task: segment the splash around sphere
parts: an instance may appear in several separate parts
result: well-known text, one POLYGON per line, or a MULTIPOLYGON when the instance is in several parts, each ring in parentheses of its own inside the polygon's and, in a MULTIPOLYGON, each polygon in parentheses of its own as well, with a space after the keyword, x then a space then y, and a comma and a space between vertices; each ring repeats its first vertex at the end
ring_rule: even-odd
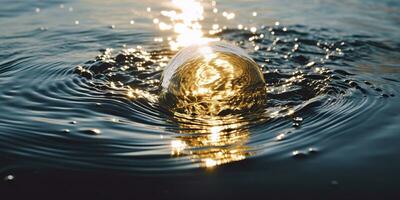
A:
POLYGON ((228 43, 220 42, 212 42, 204 44, 189 46, 179 51, 172 59, 163 71, 161 82, 162 91, 160 97, 160 105, 174 114, 214 116, 218 116, 259 110, 265 103, 265 97, 266 91, 264 78, 259 66, 240 48, 228 43))

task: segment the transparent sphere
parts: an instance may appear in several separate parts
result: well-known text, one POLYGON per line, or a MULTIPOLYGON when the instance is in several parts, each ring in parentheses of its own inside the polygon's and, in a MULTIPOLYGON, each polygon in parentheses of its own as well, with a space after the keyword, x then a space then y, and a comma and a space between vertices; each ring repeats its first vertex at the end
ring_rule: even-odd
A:
POLYGON ((262 107, 265 103, 265 81, 258 65, 241 49, 233 45, 221 42, 214 42, 201 45, 189 46, 179 51, 172 59, 163 71, 161 83, 162 88, 162 92, 160 96, 160 105, 175 114, 218 116, 256 110, 262 107))

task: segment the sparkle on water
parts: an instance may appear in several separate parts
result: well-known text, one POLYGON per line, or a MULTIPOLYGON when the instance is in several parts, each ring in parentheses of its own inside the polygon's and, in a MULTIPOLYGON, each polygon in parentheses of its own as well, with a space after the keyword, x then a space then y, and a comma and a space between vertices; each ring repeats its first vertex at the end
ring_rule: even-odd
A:
MULTIPOLYGON (((271 111, 263 111, 266 99, 266 92, 285 92, 290 84, 302 76, 294 77, 279 88, 265 88, 265 82, 259 66, 241 49, 231 44, 219 42, 220 38, 216 35, 226 28, 214 23, 205 36, 201 22, 204 18, 204 7, 199 1, 191 0, 171 0, 172 4, 177 10, 162 10, 159 17, 152 19, 153 23, 162 31, 174 31, 165 41, 162 37, 155 37, 154 42, 161 42, 168 41, 169 47, 173 52, 181 49, 174 58, 160 55, 156 56, 146 51, 140 46, 123 50, 121 57, 128 62, 121 66, 120 70, 128 72, 134 68, 136 72, 157 71, 165 67, 160 83, 162 89, 161 94, 150 92, 144 89, 132 87, 121 82, 109 81, 109 87, 117 90, 124 88, 129 99, 136 100, 143 98, 150 102, 159 103, 166 111, 171 113, 174 120, 179 124, 179 136, 171 141, 171 155, 176 156, 189 155, 195 162, 199 162, 201 167, 209 167, 243 159, 250 154, 249 148, 245 145, 250 133, 246 127, 252 120, 240 115, 249 112, 267 119, 285 115, 290 117, 295 111, 286 107, 277 107, 271 111), (128 64, 131 56, 137 57, 134 62, 135 67, 128 64), (158 63, 157 68, 146 63, 158 63)), ((258 29, 254 26, 249 27, 239 24, 238 29, 244 29, 254 34, 248 41, 252 41, 265 37, 256 33, 258 29)), ((76 68, 78 73, 90 77, 95 76, 97 66, 93 66, 94 72, 81 67, 76 68)), ((112 49, 107 49, 98 57, 108 62, 113 62, 111 55, 112 49)), ((235 13, 224 11, 221 15, 228 20, 235 18, 235 13)), ((157 85, 159 80, 146 80, 147 85, 157 85)), ((285 134, 279 134, 276 139, 281 140, 285 139, 285 134)), ((89 132, 93 134, 99 134, 101 130, 89 132)), ((215 10, 216 4, 213 0, 211 4, 215 10)), ((152 8, 148 7, 146 12, 152 12, 152 8)), ((259 51, 259 46, 254 46, 255 51, 259 51)), ((273 43, 279 42, 278 37, 273 43)), ((252 16, 258 16, 255 11, 252 16)), ((274 24, 279 26, 279 21, 274 24)), ((298 48, 295 44, 294 51, 298 48)), ((132 19, 131 24, 135 24, 132 19)))
POLYGON ((173 29, 175 33, 175 40, 170 40, 169 44, 172 50, 178 50, 179 48, 195 44, 203 44, 210 41, 215 40, 204 36, 202 26, 200 23, 204 18, 203 14, 204 12, 204 8, 202 4, 198 1, 194 0, 172 0, 172 4, 174 5, 177 10, 173 10, 169 11, 165 10, 161 11, 161 15, 167 18, 170 21, 161 21, 156 18, 152 21, 159 25, 160 30, 169 30, 173 29))
MULTIPOLYGON (((95 63, 88 69, 81 67, 76 68, 76 72, 86 77, 110 77, 106 84, 113 89, 111 95, 122 93, 133 101, 143 100, 161 107, 163 112, 178 126, 177 136, 171 137, 169 142, 170 154, 174 157, 187 156, 195 163, 203 167, 210 167, 244 159, 257 153, 247 144, 250 138, 248 127, 259 120, 265 121, 277 118, 288 117, 292 119, 291 128, 299 129, 304 118, 295 116, 297 100, 288 103, 277 103, 270 107, 267 106, 268 97, 283 98, 282 102, 291 98, 303 101, 312 98, 329 89, 331 71, 322 64, 331 57, 344 55, 341 48, 344 44, 336 45, 334 50, 330 49, 333 44, 318 42, 316 48, 323 48, 324 54, 319 59, 311 60, 301 56, 294 57, 306 44, 300 42, 298 37, 290 38, 283 35, 290 30, 277 21, 269 28, 257 26, 253 24, 246 25, 239 23, 233 34, 242 34, 230 44, 221 41, 220 35, 229 37, 230 30, 216 21, 207 29, 202 24, 205 10, 203 4, 208 3, 192 0, 171 0, 172 10, 162 10, 151 21, 161 32, 169 33, 154 38, 154 42, 161 43, 169 48, 167 50, 147 51, 141 46, 125 49, 114 59, 110 48, 98 56, 100 63, 95 63), (275 56, 272 52, 277 52, 280 43, 287 44, 276 56, 279 62, 284 61, 302 65, 306 68, 291 69, 288 73, 267 66, 275 56), (141 83, 135 85, 112 79, 116 72, 122 72, 128 74, 156 74, 144 79, 139 77, 141 83), (260 66, 238 46, 243 46, 255 54, 270 53, 270 57, 264 61, 257 60, 258 63, 265 63, 260 66), (262 44, 263 40, 272 43, 268 45, 262 44), (273 79, 277 75, 282 77, 273 79), (246 113, 253 114, 246 117, 246 113), (161 77, 157 76, 163 71, 161 77), (267 80, 271 74, 271 80, 267 80)), ((225 20, 233 19, 237 16, 231 11, 219 11, 216 7, 216 2, 211 1, 211 11, 225 20)), ((272 137, 272 141, 277 142, 290 140, 291 132, 281 131, 272 137)), ((288 154, 298 158, 316 151, 291 150, 288 154)), ((255 17, 262 15, 255 11, 250 14, 255 17)), ((156 12, 156 10, 148 7, 147 12, 156 12)), ((254 56, 260 59, 265 56, 254 56)), ((131 24, 136 24, 132 19, 131 24)))
MULTIPOLYGON (((164 10, 160 12, 162 18, 153 18, 153 23, 157 25, 161 31, 173 31, 174 35, 166 39, 172 51, 176 51, 184 47, 192 47, 177 54, 181 56, 174 57, 164 71, 162 85, 164 91, 160 98, 160 104, 176 116, 181 125, 188 130, 203 130, 203 136, 197 137, 183 137, 179 140, 171 141, 172 155, 190 154, 193 159, 201 160, 202 166, 209 167, 225 163, 244 159, 246 154, 243 146, 231 144, 244 143, 243 139, 247 137, 248 131, 240 130, 240 123, 231 121, 235 118, 224 119, 216 117, 225 111, 231 111, 247 109, 249 110, 262 103, 265 93, 263 77, 257 64, 243 52, 231 51, 221 51, 224 47, 213 46, 209 44, 221 39, 217 37, 209 37, 222 31, 222 27, 214 23, 208 32, 209 36, 205 36, 201 22, 204 18, 204 6, 200 1, 192 0, 171 0, 175 10, 164 10), (187 125, 186 120, 195 113, 197 119, 202 119, 202 125, 187 125), (184 151, 188 147, 192 149, 210 145, 216 148, 209 151, 184 151), (218 148, 218 146, 228 146, 235 146, 235 149, 218 148), (219 127, 219 123, 225 124, 229 121, 233 124, 219 127), (231 129, 237 129, 241 131, 226 131, 227 126, 231 129)), ((154 96, 142 91, 129 89, 128 96, 132 98, 141 95, 154 100, 154 96)), ((221 15, 228 20, 235 18, 235 13, 224 11, 221 15)), ((154 42, 164 42, 163 37, 155 37, 154 42)), ((198 133, 198 131, 182 131, 181 134, 189 134, 198 133)), ((212 1, 213 12, 217 14, 216 2, 212 1)), ((252 27, 251 31, 255 34, 256 28, 252 27)), ((146 10, 151 13, 151 7, 146 10)))
MULTIPOLYGON (((49 1, 9 1, 1 6, 0 69, 0 161, 2 165, 2 184, 8 191, 1 196, 18 195, 15 191, 22 189, 29 190, 20 194, 39 194, 43 189, 40 183, 66 182, 83 192, 98 191, 99 187, 113 195, 143 197, 163 197, 171 199, 191 193, 202 199, 212 192, 217 199, 232 196, 232 189, 246 188, 251 181, 252 187, 232 197, 267 196, 265 188, 269 188, 268 197, 296 198, 306 193, 317 198, 352 191, 368 198, 397 197, 398 145, 399 114, 400 74, 399 68, 400 48, 396 11, 400 9, 400 3, 392 0, 372 1, 359 0, 345 1, 278 1, 146 0, 78 0, 65 2, 49 1), (233 52, 222 51, 216 44, 230 44, 236 48, 233 52), (244 66, 259 70, 256 76, 241 73, 244 66), (181 57, 188 49, 191 56, 181 57), (261 87, 251 87, 258 80, 261 87), (247 91, 246 85, 256 91, 247 91), (208 192, 199 192, 199 187, 208 192)), ((57 189, 64 190, 57 184, 46 184, 57 189)))

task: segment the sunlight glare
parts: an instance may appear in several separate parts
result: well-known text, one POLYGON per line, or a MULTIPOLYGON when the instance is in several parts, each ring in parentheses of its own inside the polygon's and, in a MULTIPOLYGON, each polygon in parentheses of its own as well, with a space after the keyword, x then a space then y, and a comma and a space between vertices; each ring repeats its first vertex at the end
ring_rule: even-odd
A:
POLYGON ((175 51, 180 49, 180 48, 192 45, 198 45, 207 43, 211 41, 215 41, 218 39, 215 39, 204 37, 204 34, 202 30, 202 26, 200 23, 204 18, 204 8, 202 4, 198 1, 194 0, 171 0, 172 4, 177 8, 177 10, 169 11, 161 11, 161 15, 166 17, 170 19, 171 23, 162 22, 158 22, 160 30, 173 30, 176 35, 175 40, 169 40, 170 49, 175 51))

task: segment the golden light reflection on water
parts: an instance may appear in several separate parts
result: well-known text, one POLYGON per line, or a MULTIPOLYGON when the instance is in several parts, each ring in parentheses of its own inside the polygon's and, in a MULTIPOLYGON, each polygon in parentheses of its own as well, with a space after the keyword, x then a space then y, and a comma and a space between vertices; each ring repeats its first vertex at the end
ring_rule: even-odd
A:
MULTIPOLYGON (((171 155, 176 156, 188 155, 195 162, 199 162, 201 167, 210 167, 244 159, 249 155, 248 147, 245 145, 249 137, 249 132, 245 127, 249 122, 238 116, 245 110, 257 110, 257 107, 265 104, 265 82, 262 74, 257 64, 240 49, 231 45, 216 43, 219 39, 205 36, 201 22, 204 18, 204 8, 201 1, 191 0, 171 0, 175 10, 162 10, 160 18, 154 18, 153 23, 158 25, 159 29, 163 31, 173 31, 175 36, 166 38, 172 51, 187 47, 175 56, 164 70, 161 80, 163 91, 159 98, 161 106, 172 113, 174 118, 178 122, 180 135, 171 141, 171 155)), ((213 24, 208 34, 212 35, 222 30, 219 24, 213 24)), ((221 15, 228 20, 235 19, 235 13, 223 11, 221 15)), ((212 1, 213 13, 219 12, 215 7, 216 3, 212 1)), ((154 38, 158 42, 163 42, 163 38, 154 38)))
MULTIPOLYGON (((199 1, 191 0, 171 0, 176 10, 161 10, 161 16, 153 19, 153 23, 157 25, 160 30, 173 31, 175 35, 167 38, 157 37, 154 41, 159 42, 167 40, 171 50, 178 50, 184 47, 189 48, 178 53, 164 70, 162 81, 163 92, 160 96, 160 105, 172 113, 179 126, 180 135, 170 142, 172 156, 188 156, 203 167, 210 167, 244 159, 249 155, 249 148, 245 145, 249 137, 249 132, 245 126, 250 123, 239 116, 244 111, 254 111, 265 104, 265 82, 258 65, 242 50, 234 46, 215 42, 218 38, 211 38, 204 35, 203 28, 200 23, 204 18, 204 7, 199 1), (195 56, 185 57, 187 53, 195 56)), ((143 96, 153 100, 153 95, 130 88, 127 95, 131 98, 139 98, 143 96)), ((222 28, 217 24, 213 24, 209 34, 218 33, 222 28)), ((236 15, 231 12, 222 12, 222 15, 228 19, 233 19, 236 15)))
POLYGON ((201 124, 191 124, 187 121, 185 122, 181 121, 180 126, 180 133, 181 135, 171 142, 171 155, 176 156, 188 155, 194 162, 198 162, 201 167, 207 167, 207 168, 235 161, 243 160, 250 155, 249 148, 245 145, 249 137, 249 131, 243 127, 249 123, 245 121, 240 122, 239 118, 231 117, 226 117, 224 118, 208 118, 207 120, 203 120, 201 124))
POLYGON ((170 46, 171 50, 178 50, 179 48, 188 46, 196 44, 203 44, 211 41, 215 41, 219 39, 206 37, 205 38, 202 25, 200 23, 204 18, 204 8, 202 4, 198 1, 194 0, 171 0, 172 3, 176 10, 165 10, 161 11, 161 15, 167 18, 170 21, 161 21, 157 18, 153 19, 153 23, 158 24, 160 30, 173 30, 175 34, 175 39, 170 38, 172 37, 167 38, 168 42, 170 46))

